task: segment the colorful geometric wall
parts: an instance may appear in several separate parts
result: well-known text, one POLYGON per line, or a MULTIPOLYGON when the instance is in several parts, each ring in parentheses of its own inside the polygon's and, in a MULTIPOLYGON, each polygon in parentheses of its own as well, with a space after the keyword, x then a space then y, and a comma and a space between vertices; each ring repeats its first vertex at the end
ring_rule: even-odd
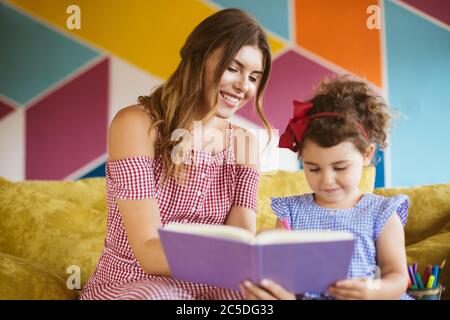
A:
MULTIPOLYGON (((72 179, 104 175, 107 131, 110 122, 118 110, 136 102, 137 96, 149 93, 152 88, 167 79, 179 63, 179 51, 187 36, 198 23, 212 13, 226 7, 240 7, 254 15, 268 31, 273 57, 273 70, 264 98, 264 109, 274 129, 283 130, 292 112, 292 99, 308 99, 314 86, 322 77, 348 73, 372 82, 400 113, 390 136, 390 148, 384 153, 379 153, 380 161, 377 168, 377 186, 428 184, 450 181, 450 142, 450 131, 447 123, 450 118, 450 2, 446 0, 377 1, 373 0, 215 0, 132 1, 82 0, 10 0, 0 3, 0 169, 0 175, 13 180, 34 179, 72 179), (81 29, 70 30, 66 23, 71 13, 65 10, 75 3, 80 9, 81 29), (367 8, 379 9, 381 28, 369 29, 367 22, 373 12, 367 8)), ((295 170, 300 167, 295 155, 286 150, 276 150, 277 158, 267 154, 263 155, 262 170, 280 169, 295 170)), ((250 106, 245 106, 231 121, 256 131, 261 125, 250 106)))

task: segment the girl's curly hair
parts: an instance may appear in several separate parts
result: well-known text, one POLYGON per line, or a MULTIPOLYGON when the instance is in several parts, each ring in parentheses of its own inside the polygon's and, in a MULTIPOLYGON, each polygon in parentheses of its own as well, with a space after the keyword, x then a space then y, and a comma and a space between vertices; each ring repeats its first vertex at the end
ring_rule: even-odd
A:
POLYGON ((303 146, 306 140, 310 140, 316 143, 322 147, 333 147, 344 141, 351 141, 362 154, 371 142, 375 144, 383 150, 387 145, 386 141, 390 125, 391 116, 390 109, 382 97, 379 95, 365 82, 353 79, 348 76, 342 76, 329 80, 322 81, 315 90, 313 98, 308 101, 314 104, 308 115, 311 116, 320 112, 336 112, 345 116, 341 117, 318 117, 310 122, 304 134, 302 141, 296 146, 300 157, 303 146), (365 130, 369 139, 367 141, 358 127, 355 123, 355 121, 359 122, 365 130))

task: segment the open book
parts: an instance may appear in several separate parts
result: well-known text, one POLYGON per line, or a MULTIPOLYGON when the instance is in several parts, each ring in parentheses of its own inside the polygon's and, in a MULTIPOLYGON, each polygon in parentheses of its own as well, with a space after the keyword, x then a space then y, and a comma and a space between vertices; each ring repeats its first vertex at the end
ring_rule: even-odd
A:
POLYGON ((348 271, 354 248, 354 239, 352 233, 329 231, 292 231, 277 229, 264 231, 255 236, 249 231, 235 227, 222 225, 176 224, 169 224, 159 230, 160 238, 174 279, 207 284, 225 288, 239 290, 239 284, 248 279, 254 283, 258 283, 265 278, 275 281, 291 292, 299 293, 312 292, 325 292, 334 282, 347 278, 348 271))

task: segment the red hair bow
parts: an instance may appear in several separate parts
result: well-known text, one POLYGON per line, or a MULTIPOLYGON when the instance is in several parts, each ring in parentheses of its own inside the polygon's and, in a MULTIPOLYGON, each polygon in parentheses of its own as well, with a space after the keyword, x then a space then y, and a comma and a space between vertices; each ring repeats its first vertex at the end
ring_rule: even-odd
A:
MULTIPOLYGON (((308 112, 313 108, 313 103, 307 102, 308 103, 296 101, 294 99, 294 114, 293 118, 289 121, 288 125, 284 133, 280 137, 278 147, 283 148, 287 148, 295 152, 297 151, 295 144, 300 143, 303 139, 304 134, 308 126, 310 121, 316 118, 321 117, 345 117, 344 115, 336 112, 324 112, 316 113, 311 116, 308 116, 308 112)), ((353 121, 359 130, 366 141, 370 140, 369 139, 367 133, 363 126, 357 121, 350 117, 353 121)))
POLYGON ((301 143, 305 131, 308 126, 310 119, 307 114, 313 107, 313 103, 298 102, 300 101, 293 101, 294 107, 294 113, 293 117, 289 122, 285 131, 280 137, 278 147, 283 148, 287 148, 295 152, 297 151, 295 147, 295 142, 301 143))

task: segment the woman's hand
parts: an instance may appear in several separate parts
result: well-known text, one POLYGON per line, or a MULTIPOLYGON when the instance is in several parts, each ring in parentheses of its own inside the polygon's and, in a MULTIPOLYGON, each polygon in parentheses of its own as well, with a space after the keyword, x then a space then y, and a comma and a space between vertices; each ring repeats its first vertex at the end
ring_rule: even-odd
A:
POLYGON ((370 284, 377 280, 365 278, 355 278, 353 279, 343 280, 336 283, 330 287, 327 293, 337 299, 344 300, 368 300, 372 299, 373 288, 375 290, 375 285, 370 284))
POLYGON ((240 284, 240 289, 246 300, 295 300, 295 294, 288 291, 279 285, 270 280, 265 279, 261 281, 259 286, 249 281, 246 281, 242 284, 240 284))

